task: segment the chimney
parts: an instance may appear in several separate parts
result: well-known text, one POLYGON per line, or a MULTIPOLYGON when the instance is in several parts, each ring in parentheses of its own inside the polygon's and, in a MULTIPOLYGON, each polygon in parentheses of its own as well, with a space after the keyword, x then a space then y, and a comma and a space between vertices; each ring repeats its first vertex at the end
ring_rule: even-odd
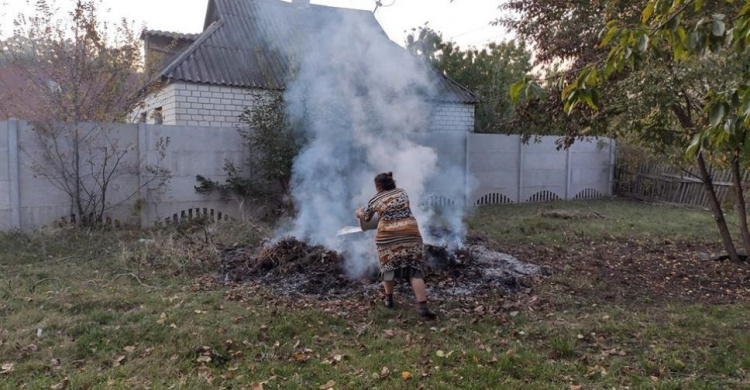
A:
POLYGON ((310 0, 292 0, 292 4, 294 4, 297 8, 301 9, 308 8, 310 5, 310 0))

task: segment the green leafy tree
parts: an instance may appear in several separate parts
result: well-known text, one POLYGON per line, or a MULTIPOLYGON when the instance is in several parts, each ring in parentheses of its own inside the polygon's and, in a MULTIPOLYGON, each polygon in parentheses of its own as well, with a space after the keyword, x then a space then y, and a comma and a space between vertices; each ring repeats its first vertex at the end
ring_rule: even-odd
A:
MULTIPOLYGON (((564 111, 571 114, 582 108, 598 113, 609 108, 601 98, 612 86, 625 87, 627 101, 617 100, 612 104, 632 102, 639 109, 634 111, 649 121, 639 132, 640 138, 667 147, 686 149, 685 157, 695 160, 726 250, 733 260, 740 259, 728 228, 722 207, 717 198, 709 165, 711 161, 726 162, 732 170, 744 249, 750 254, 750 243, 741 174, 747 169, 748 149, 747 135, 750 124, 750 56, 746 48, 750 40, 750 2, 705 2, 701 0, 654 1, 643 2, 637 21, 626 20, 614 15, 601 30, 599 46, 606 54, 591 61, 572 77, 567 79, 561 95, 564 111)), ((527 90, 534 83, 528 81, 515 85, 515 91, 527 90)))
POLYGON ((246 108, 240 118, 240 122, 246 125, 238 130, 249 149, 250 153, 248 164, 257 174, 259 179, 274 183, 283 197, 289 195, 290 190, 289 186, 292 175, 293 163, 303 144, 304 140, 302 136, 286 115, 282 94, 275 93, 270 98, 262 95, 256 95, 254 105, 246 108))
POLYGON ((534 53, 534 66, 545 76, 537 83, 529 83, 535 77, 526 77, 511 89, 511 93, 516 99, 515 117, 511 126, 522 130, 525 135, 540 134, 561 135, 559 147, 568 147, 577 139, 584 136, 601 134, 611 129, 623 130, 622 114, 632 109, 624 104, 615 104, 615 102, 626 102, 625 89, 613 84, 602 96, 607 103, 606 110, 596 111, 583 109, 565 115, 560 95, 565 82, 574 77, 582 66, 605 56, 607 51, 597 47, 599 31, 606 25, 609 15, 617 15, 625 20, 636 20, 638 13, 638 4, 645 0, 589 1, 565 2, 553 0, 509 0, 499 5, 504 15, 494 23, 513 30, 518 38, 530 43, 534 53), (542 94, 546 99, 534 99, 542 94))
POLYGON ((208 193, 217 190, 225 197, 232 195, 247 199, 263 199, 270 200, 282 208, 289 207, 290 183, 294 160, 304 143, 304 138, 287 116, 284 106, 283 96, 278 92, 270 95, 258 94, 254 95, 254 102, 244 110, 239 119, 240 123, 245 125, 237 129, 247 148, 248 156, 243 169, 230 163, 225 164, 225 171, 228 177, 225 183, 214 182, 202 176, 196 176, 199 184, 196 188, 199 192, 208 193))
POLYGON ((640 7, 646 0, 593 0, 571 1, 547 0, 506 0, 499 7, 504 15, 494 23, 514 31, 517 37, 533 44, 536 62, 540 65, 565 64, 574 69, 602 56, 603 52, 597 45, 601 29, 611 17, 615 16, 624 21, 635 20, 640 13, 640 7))
POLYGON ((476 132, 492 132, 509 131, 509 126, 514 114, 514 109, 508 90, 511 84, 529 73, 531 66, 531 55, 523 42, 518 43, 514 41, 498 43, 491 43, 485 48, 479 49, 475 48, 463 49, 453 42, 444 39, 440 33, 426 26, 415 30, 407 38, 407 48, 413 53, 427 60, 438 70, 478 94, 481 100, 476 110, 476 132))

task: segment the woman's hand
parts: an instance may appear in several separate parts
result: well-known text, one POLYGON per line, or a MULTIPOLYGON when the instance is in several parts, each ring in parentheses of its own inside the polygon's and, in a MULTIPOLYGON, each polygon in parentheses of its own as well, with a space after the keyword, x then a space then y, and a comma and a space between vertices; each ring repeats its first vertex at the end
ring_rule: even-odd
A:
POLYGON ((355 210, 355 215, 358 219, 362 219, 364 216, 364 214, 361 208, 359 208, 355 210))

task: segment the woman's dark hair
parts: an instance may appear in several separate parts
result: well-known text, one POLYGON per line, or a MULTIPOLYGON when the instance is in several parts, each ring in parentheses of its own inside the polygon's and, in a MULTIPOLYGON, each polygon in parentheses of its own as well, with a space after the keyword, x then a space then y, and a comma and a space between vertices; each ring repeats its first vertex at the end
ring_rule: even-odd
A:
POLYGON ((393 179, 393 175, 391 171, 386 173, 381 173, 376 176, 374 180, 376 185, 382 190, 387 191, 392 190, 396 188, 396 184, 393 179))

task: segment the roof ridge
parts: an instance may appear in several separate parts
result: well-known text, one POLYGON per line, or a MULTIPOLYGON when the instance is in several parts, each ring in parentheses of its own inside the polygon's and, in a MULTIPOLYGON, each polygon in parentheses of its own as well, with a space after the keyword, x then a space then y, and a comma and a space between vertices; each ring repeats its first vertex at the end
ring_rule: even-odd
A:
POLYGON ((471 90, 467 87, 451 78, 450 76, 439 71, 433 67, 437 73, 447 81, 468 94, 478 100, 479 100, 479 97, 475 92, 471 90))
POLYGON ((170 37, 179 37, 191 39, 195 39, 199 37, 202 33, 185 33, 155 29, 144 28, 142 31, 142 34, 160 35, 170 37))
POLYGON ((167 75, 173 71, 184 61, 191 55, 212 35, 224 25, 223 19, 219 19, 211 24, 190 46, 179 55, 168 65, 160 73, 160 77, 167 77, 167 75))
MULTIPOLYGON (((322 4, 315 4, 311 3, 303 8, 298 8, 300 7, 291 2, 279 0, 244 0, 244 2, 250 2, 265 3, 265 6, 278 7, 286 9, 284 10, 309 9, 323 9, 340 12, 365 13, 369 14, 374 18, 374 14, 371 10, 356 8, 352 8, 322 4)), ((225 12, 228 10, 222 8, 223 4, 218 4, 226 0, 211 0, 211 2, 215 2, 218 13, 222 16, 235 16, 234 14, 225 12)))
MULTIPOLYGON (((335 6, 331 5, 321 4, 316 4, 310 3, 304 8, 323 8, 328 9, 348 11, 359 12, 363 12, 371 14, 374 16, 373 12, 366 9, 352 8, 335 6)), ((265 1, 273 2, 279 4, 284 7, 299 7, 292 2, 288 2, 279 0, 260 0, 265 1)))

